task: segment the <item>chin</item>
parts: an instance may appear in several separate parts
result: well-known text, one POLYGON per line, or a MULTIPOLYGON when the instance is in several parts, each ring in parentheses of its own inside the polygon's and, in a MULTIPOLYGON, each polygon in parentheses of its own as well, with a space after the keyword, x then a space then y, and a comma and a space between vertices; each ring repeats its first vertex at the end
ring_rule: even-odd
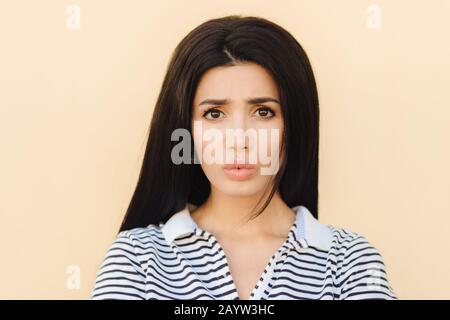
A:
POLYGON ((230 196, 252 196, 258 194, 262 192, 264 188, 264 184, 259 181, 254 181, 250 180, 246 181, 237 181, 229 180, 218 185, 215 187, 221 191, 221 192, 230 196))

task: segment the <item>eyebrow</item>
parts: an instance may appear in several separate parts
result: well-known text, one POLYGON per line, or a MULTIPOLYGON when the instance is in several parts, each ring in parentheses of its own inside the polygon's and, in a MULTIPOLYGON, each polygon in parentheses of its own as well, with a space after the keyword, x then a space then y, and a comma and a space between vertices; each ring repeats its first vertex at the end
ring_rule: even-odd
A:
MULTIPOLYGON (((257 104, 269 102, 274 102, 280 104, 280 103, 277 99, 270 97, 254 97, 246 100, 247 104, 257 104)), ((230 101, 226 99, 207 99, 198 104, 200 105, 198 106, 205 105, 225 105, 229 104, 230 101)))

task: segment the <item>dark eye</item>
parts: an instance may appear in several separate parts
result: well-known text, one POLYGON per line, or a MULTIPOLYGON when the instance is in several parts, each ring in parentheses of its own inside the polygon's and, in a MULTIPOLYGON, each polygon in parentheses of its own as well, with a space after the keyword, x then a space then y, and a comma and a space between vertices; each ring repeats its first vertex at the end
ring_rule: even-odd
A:
POLYGON ((203 113, 203 117, 209 120, 213 120, 220 119, 221 111, 217 109, 212 108, 207 110, 203 113))
POLYGON ((260 108, 256 111, 259 117, 264 118, 271 118, 275 116, 275 112, 271 109, 267 107, 264 107, 260 108))

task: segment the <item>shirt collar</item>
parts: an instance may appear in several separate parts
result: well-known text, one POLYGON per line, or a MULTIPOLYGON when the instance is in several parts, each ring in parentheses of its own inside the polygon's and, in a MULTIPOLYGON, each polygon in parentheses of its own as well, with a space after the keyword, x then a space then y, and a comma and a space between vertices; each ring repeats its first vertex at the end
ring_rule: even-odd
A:
MULTIPOLYGON (((332 238, 332 232, 329 226, 323 224, 318 221, 305 206, 298 205, 291 208, 296 212, 296 226, 295 233, 296 237, 301 243, 302 247, 307 247, 311 246, 317 248, 327 251, 331 248, 332 238)), ((175 213, 164 224, 160 223, 161 230, 167 242, 170 244, 178 237, 200 230, 190 214, 190 212, 197 207, 189 202, 185 207, 185 208, 175 213)))

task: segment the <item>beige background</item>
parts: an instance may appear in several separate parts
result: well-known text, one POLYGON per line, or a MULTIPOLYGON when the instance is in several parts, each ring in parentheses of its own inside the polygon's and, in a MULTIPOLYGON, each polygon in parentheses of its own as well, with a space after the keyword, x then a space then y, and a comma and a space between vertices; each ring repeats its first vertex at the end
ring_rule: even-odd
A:
POLYGON ((87 299, 103 256, 114 238, 137 181, 151 115, 172 50, 187 32, 209 18, 238 13, 262 16, 282 25, 298 39, 309 55, 318 81, 321 113, 320 172, 320 213, 322 222, 350 229, 366 236, 383 254, 391 284, 400 298, 450 298, 450 243, 448 234, 450 221, 450 100, 448 96, 450 67, 450 0, 418 1, 220 1, 74 1, 81 9, 81 30, 70 30, 66 26, 68 1, 31 1, 3 0, 0 5, 0 209, 1 221, 0 244, 0 298, 87 299), (376 3, 381 10, 381 29, 370 29, 366 24, 371 15, 366 8, 376 3), (79 267, 80 274, 70 272, 79 267))

